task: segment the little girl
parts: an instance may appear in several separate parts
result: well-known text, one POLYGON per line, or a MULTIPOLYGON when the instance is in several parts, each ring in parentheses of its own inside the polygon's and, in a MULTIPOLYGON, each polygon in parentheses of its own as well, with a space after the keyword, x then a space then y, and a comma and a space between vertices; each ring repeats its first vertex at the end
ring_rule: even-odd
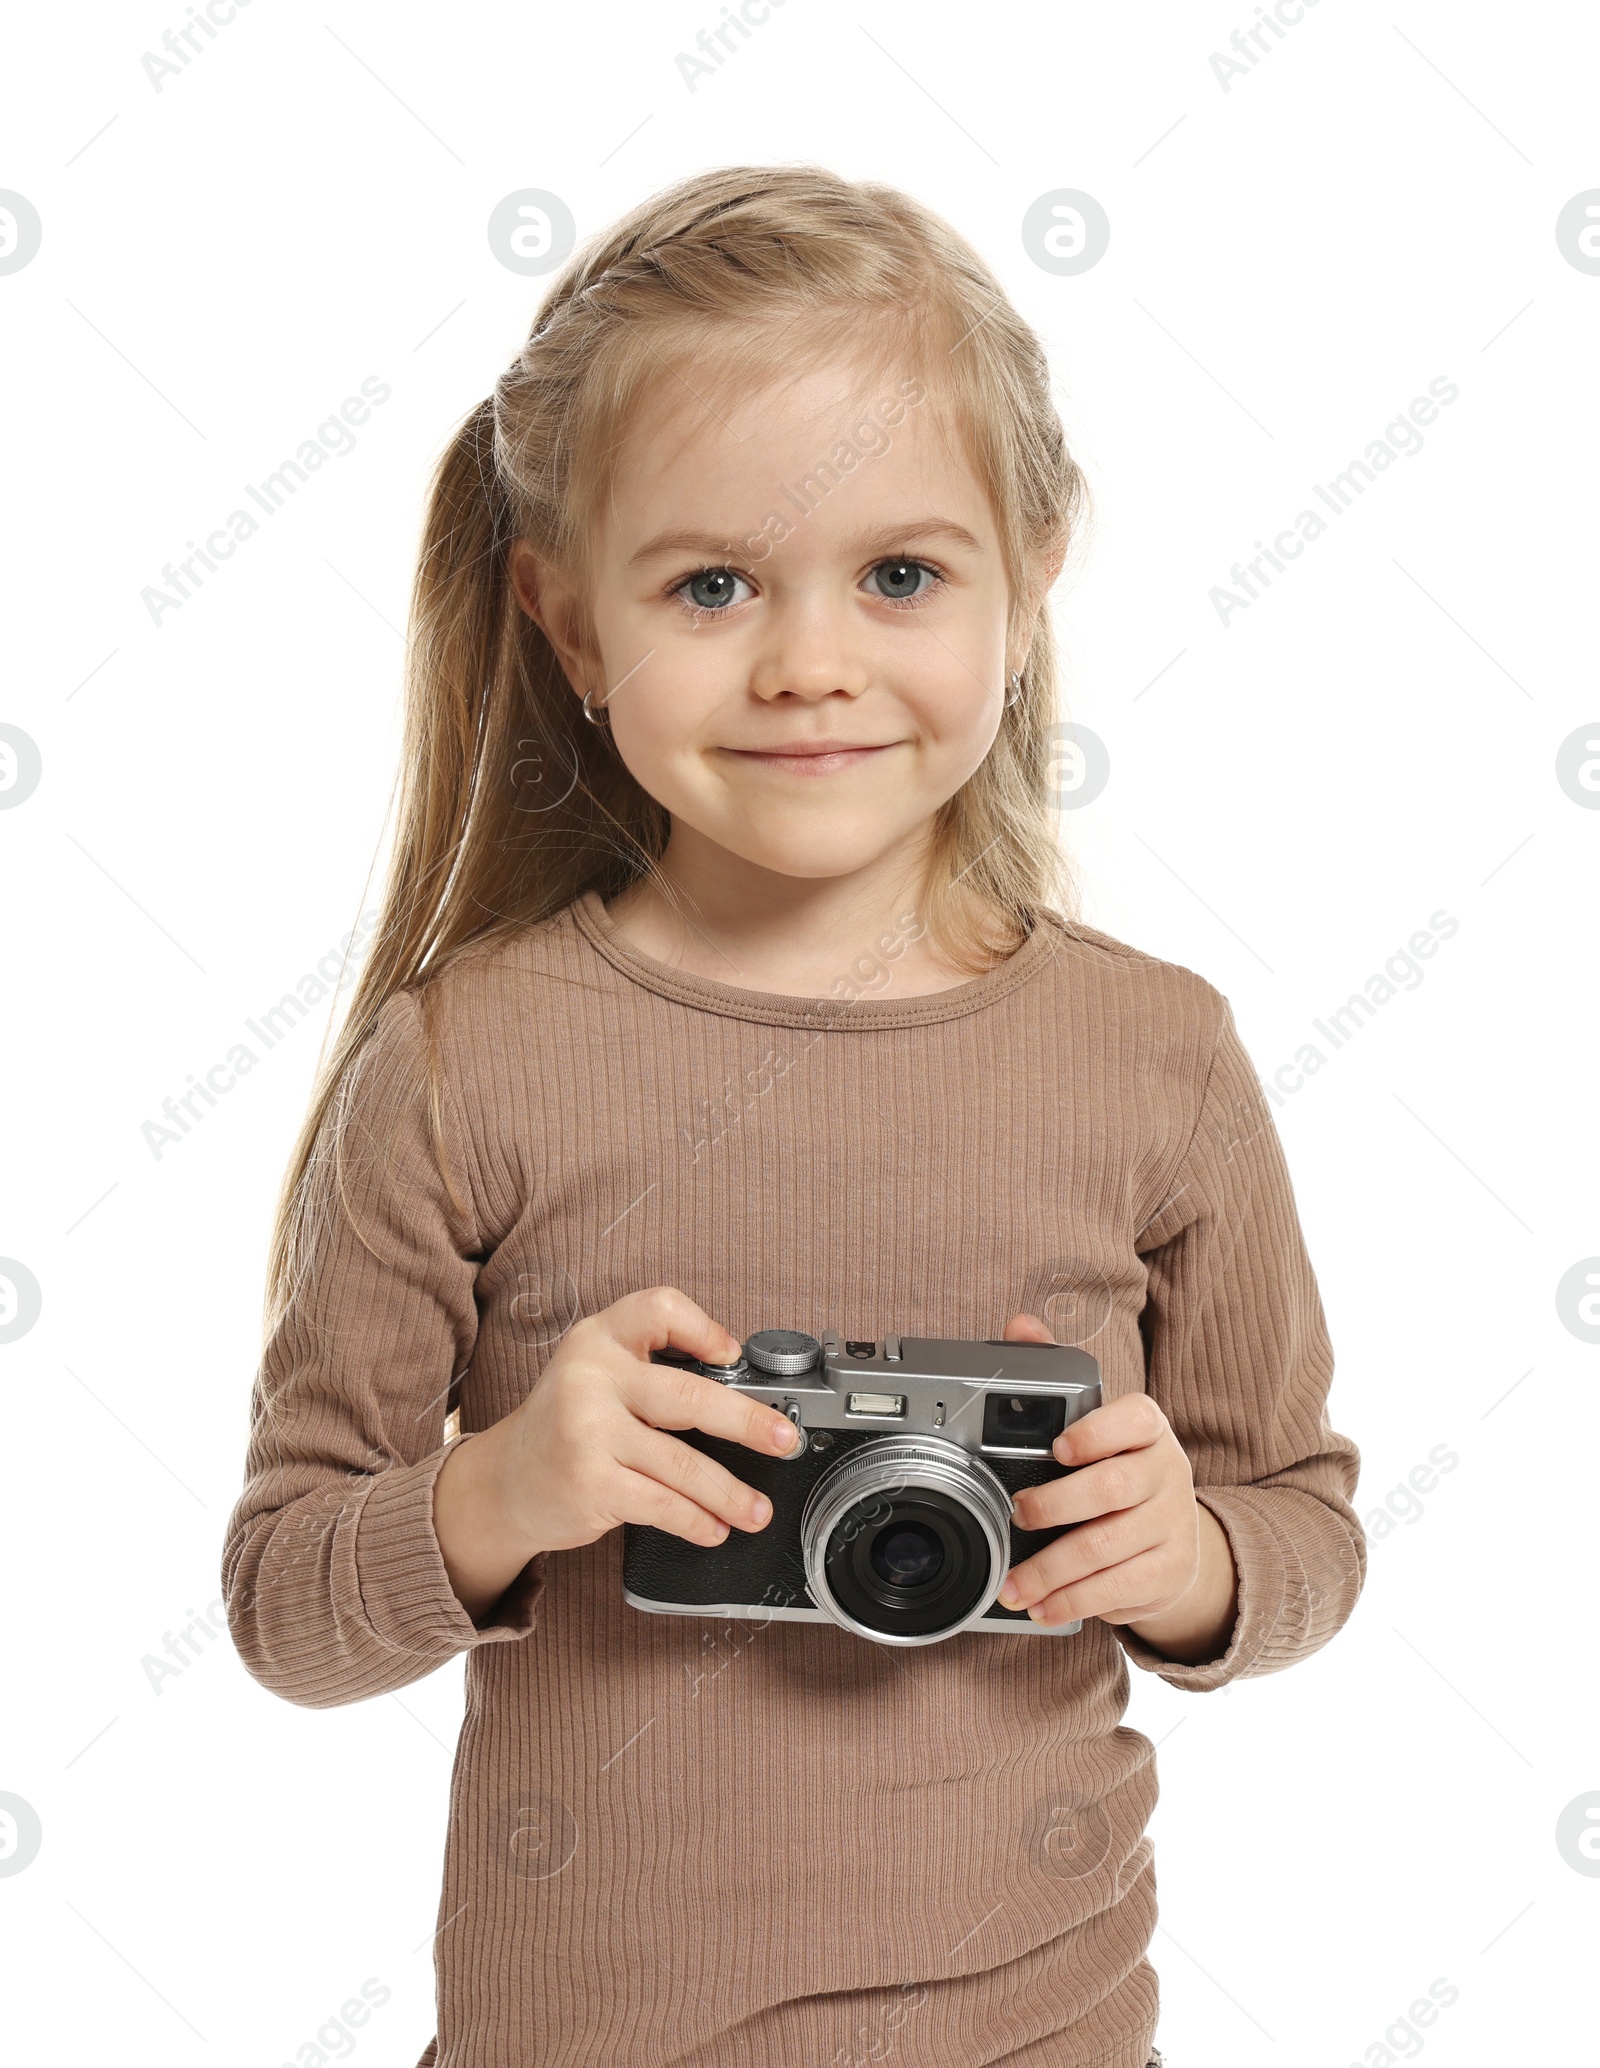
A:
POLYGON ((413 603, 403 803, 380 926, 288 1173, 276 1236, 245 1486, 227 1530, 223 1579, 234 1641, 263 1686, 313 1708, 373 1698, 469 1654, 437 1936, 437 2027, 418 2068, 978 2068, 1146 2068, 1155 2033, 1152 1744, 1123 1725, 1128 1661, 1193 1691, 1284 1668, 1322 1646, 1349 1616, 1365 1572, 1353 1445, 1328 1425, 1329 1339, 1278 1136, 1224 997, 1201 977, 1082 924, 1061 865, 1047 782, 1057 675, 1046 601, 1083 506, 1040 346, 972 247, 906 195, 811 168, 733 168, 685 181, 640 207, 566 267, 522 350, 458 433, 434 481, 413 603), (648 1524, 700 1547, 767 1525, 767 1502, 677 1431, 702 1431, 771 1461, 799 1440, 784 1414, 689 1367, 728 1362, 758 1329, 1076 1342, 1099 1362, 1105 1403, 1055 1440, 1062 1474, 1016 1498, 1019 1526, 1063 1529, 1004 1579, 1017 1630, 897 1647, 826 1621, 642 1612, 623 1597, 623 1524, 648 1524))

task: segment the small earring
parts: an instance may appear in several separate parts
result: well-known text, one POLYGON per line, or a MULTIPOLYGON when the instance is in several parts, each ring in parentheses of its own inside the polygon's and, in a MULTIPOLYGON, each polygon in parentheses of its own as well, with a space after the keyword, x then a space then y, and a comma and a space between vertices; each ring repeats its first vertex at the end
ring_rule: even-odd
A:
POLYGON ((1020 673, 1013 671, 1010 677, 1010 693, 1006 696, 1005 703, 1007 708, 1013 707, 1020 700, 1021 692, 1020 673))
POLYGON ((609 724, 609 720, 603 715, 603 705, 599 714, 590 702, 594 693, 592 688, 585 691, 582 701, 583 716, 592 724, 598 727, 603 727, 609 724))

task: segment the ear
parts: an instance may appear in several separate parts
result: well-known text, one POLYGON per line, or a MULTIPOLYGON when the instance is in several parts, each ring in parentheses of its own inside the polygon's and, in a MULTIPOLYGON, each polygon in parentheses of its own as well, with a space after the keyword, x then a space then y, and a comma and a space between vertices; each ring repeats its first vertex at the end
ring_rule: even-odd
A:
POLYGON ((581 696, 588 685, 582 644, 579 637, 576 595, 569 581, 553 563, 542 560, 524 540, 515 540, 508 556, 508 570, 516 603, 543 631, 575 692, 581 696))
POLYGON ((1069 548, 1069 541, 1063 537, 1046 555, 1042 564, 1042 578, 1041 595, 1047 595, 1059 577, 1069 548))
POLYGON ((1038 617, 1062 569, 1070 543, 1066 538, 1046 550, 1034 564, 1034 580, 1020 618, 1019 632, 1025 635, 1022 660, 1015 665, 1025 667, 1038 617))

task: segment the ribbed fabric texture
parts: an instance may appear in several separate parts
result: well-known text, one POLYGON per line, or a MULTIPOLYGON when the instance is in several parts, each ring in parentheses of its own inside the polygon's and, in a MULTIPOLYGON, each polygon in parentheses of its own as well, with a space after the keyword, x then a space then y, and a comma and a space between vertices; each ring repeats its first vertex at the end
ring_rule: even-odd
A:
POLYGON ((389 1001, 347 1081, 339 1153, 318 1162, 319 1233, 256 1379, 246 1483, 227 1528, 223 1577, 233 1639, 254 1677, 295 1704, 326 1708, 397 1690, 466 1651, 468 1681, 436 1938, 437 2027, 418 2068, 839 2068, 892 2057, 907 2068, 1144 2068, 1155 2027, 1152 1746, 1123 1725, 1128 1660, 1197 1692, 1285 1667, 1324 1644, 1350 1613, 1365 1573, 1353 1447, 1326 1419, 1332 1351, 1277 1132, 1224 998, 1199 975, 1050 916, 1011 959, 977 981, 923 998, 812 1002, 687 978, 629 948, 593 893, 509 944, 467 951, 435 980, 442 1091, 430 1119, 423 1014, 411 993, 389 1001), (1100 1359, 1105 1397, 1146 1389, 1171 1419, 1240 1566, 1240 1617, 1224 1656, 1200 1667, 1171 1664, 1127 1632, 1091 1619, 1076 1636, 968 1634, 906 1651, 829 1626, 645 1614, 622 1600, 621 1534, 533 1561, 477 1628, 452 1594, 431 1523, 432 1486, 444 1456, 519 1405, 576 1317, 660 1283, 681 1287, 740 1339, 765 1326, 982 1338, 1031 1310, 1100 1359))

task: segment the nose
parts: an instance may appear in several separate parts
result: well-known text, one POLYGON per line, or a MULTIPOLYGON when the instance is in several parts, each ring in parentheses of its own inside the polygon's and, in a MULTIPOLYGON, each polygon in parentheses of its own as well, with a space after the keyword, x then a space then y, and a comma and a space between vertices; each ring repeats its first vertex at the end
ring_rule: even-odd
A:
POLYGON ((812 590, 788 595, 771 609, 764 631, 766 635, 751 665, 751 692, 768 703, 787 696, 810 703, 838 694, 853 698, 863 693, 871 681, 871 672, 847 601, 812 590))

